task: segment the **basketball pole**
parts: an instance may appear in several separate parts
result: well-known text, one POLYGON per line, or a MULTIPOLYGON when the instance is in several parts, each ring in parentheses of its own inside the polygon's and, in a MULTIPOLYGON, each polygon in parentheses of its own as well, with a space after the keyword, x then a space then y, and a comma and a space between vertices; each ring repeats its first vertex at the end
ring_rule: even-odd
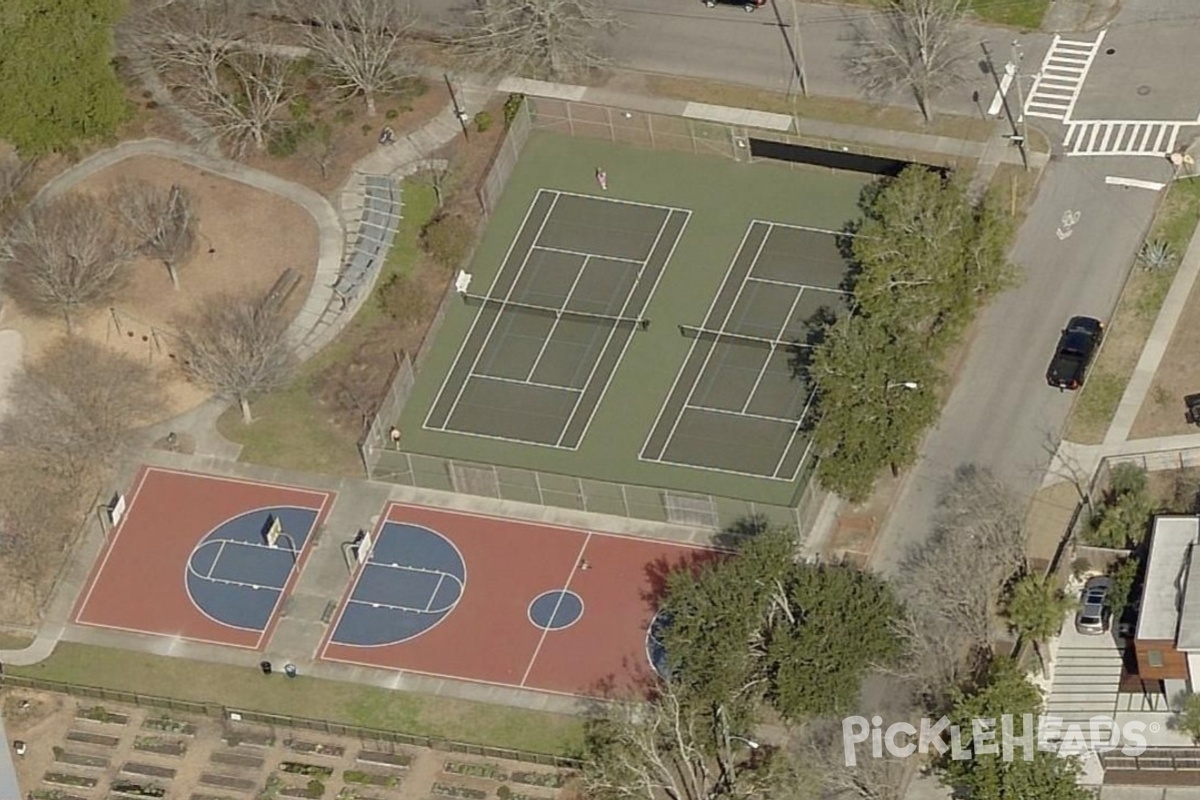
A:
POLYGON ((352 542, 344 542, 342 545, 343 556, 349 573, 353 574, 356 568, 358 562, 357 557, 354 552, 355 544, 352 542))
POLYGON ((109 508, 108 504, 99 504, 96 508, 96 512, 102 534, 106 542, 110 539, 111 533, 111 520, 108 518, 109 508))

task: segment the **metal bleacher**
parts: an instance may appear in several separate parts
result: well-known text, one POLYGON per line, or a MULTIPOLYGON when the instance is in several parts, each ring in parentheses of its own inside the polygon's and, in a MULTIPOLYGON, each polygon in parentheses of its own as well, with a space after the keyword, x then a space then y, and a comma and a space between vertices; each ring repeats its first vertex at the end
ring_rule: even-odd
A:
POLYGON ((389 177, 374 175, 364 176, 364 198, 361 221, 356 240, 349 256, 332 288, 344 306, 356 297, 362 288, 371 284, 375 274, 383 264, 395 235, 401 215, 401 201, 399 188, 389 177))

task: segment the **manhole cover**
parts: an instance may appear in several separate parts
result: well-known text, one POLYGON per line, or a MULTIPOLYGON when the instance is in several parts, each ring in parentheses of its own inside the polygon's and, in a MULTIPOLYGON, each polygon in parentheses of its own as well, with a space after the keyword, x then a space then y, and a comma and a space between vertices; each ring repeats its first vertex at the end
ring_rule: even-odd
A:
POLYGON ((1140 85, 1136 91, 1137 95, 1141 96, 1145 96, 1150 94, 1152 90, 1150 86, 1146 85, 1140 85))
POLYGON ((1115 54, 1116 50, 1115 49, 1110 47, 1105 51, 1107 55, 1111 55, 1115 54))

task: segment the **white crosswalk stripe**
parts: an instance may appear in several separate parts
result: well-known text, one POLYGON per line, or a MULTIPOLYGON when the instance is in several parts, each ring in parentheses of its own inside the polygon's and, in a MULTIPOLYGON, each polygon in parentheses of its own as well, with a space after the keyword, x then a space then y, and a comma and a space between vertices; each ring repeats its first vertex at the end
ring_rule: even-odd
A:
POLYGON ((1186 123, 1175 121, 1096 120, 1092 121, 1068 122, 1064 145, 1067 155, 1102 155, 1125 156, 1141 155, 1163 157, 1173 152, 1181 129, 1186 123))
POLYGON ((1032 86, 1023 110, 1024 116, 1069 120, 1089 69, 1105 37, 1106 30, 1101 30, 1094 41, 1065 39, 1059 35, 1055 36, 1032 86))

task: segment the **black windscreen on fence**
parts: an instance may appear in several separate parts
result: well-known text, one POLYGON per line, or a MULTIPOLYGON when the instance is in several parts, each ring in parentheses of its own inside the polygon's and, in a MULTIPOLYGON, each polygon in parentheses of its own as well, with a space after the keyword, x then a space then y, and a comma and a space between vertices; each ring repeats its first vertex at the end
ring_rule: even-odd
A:
POLYGON ((888 177, 895 177, 907 167, 915 163, 946 178, 950 175, 951 170, 945 167, 939 167, 900 160, 847 152, 843 152, 754 138, 750 138, 750 152, 754 158, 766 158, 888 177))

